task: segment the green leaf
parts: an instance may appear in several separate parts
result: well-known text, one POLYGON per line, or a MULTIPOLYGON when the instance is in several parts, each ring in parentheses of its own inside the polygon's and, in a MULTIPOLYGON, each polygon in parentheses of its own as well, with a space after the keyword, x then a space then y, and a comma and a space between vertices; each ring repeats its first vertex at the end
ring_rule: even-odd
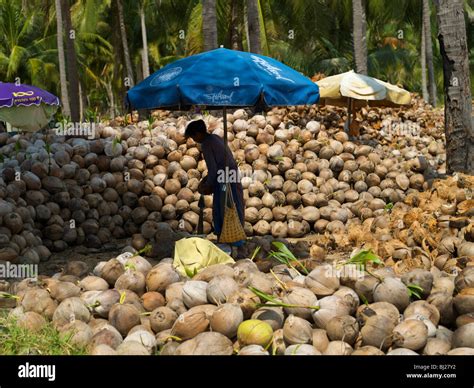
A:
POLYGON ((369 304, 368 300, 367 299, 367 298, 363 295, 361 293, 360 298, 365 305, 368 306, 369 304))
POLYGON ((383 264, 379 257, 370 249, 362 249, 344 263, 344 265, 353 264, 355 264, 359 266, 363 269, 365 270, 367 263, 371 262, 376 264, 381 265, 383 264))
POLYGON ((17 295, 12 294, 5 292, 0 292, 0 298, 9 299, 17 299, 17 300, 21 298, 17 295))
POLYGON ((423 291, 424 291, 422 287, 416 284, 409 284, 405 287, 407 287, 410 297, 414 297, 421 300, 423 291))
POLYGON ((301 268, 306 275, 310 272, 306 268, 294 255, 288 248, 285 244, 277 241, 273 241, 272 243, 279 251, 271 251, 268 257, 272 257, 278 261, 299 272, 295 265, 301 268))
POLYGON ((198 272, 197 268, 196 267, 192 270, 189 268, 185 266, 184 265, 184 269, 186 274, 189 278, 193 278, 198 272))
POLYGON ((256 288, 249 286, 248 288, 256 295, 262 300, 266 303, 257 303, 257 307, 275 307, 298 308, 306 308, 315 310, 319 310, 319 306, 309 306, 290 304, 285 303, 280 301, 275 297, 264 292, 256 288))
POLYGON ((261 248, 261 246, 257 246, 259 247, 255 247, 257 248, 254 250, 250 259, 252 261, 254 261, 261 248))

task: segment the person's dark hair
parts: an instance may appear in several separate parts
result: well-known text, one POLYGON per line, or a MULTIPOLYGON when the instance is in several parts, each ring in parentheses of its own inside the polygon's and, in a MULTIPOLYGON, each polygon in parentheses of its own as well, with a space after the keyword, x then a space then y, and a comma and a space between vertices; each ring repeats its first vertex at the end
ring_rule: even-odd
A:
POLYGON ((205 122, 201 119, 198 120, 192 121, 188 124, 188 125, 185 131, 185 137, 191 137, 198 133, 203 133, 203 134, 207 133, 207 130, 205 122))

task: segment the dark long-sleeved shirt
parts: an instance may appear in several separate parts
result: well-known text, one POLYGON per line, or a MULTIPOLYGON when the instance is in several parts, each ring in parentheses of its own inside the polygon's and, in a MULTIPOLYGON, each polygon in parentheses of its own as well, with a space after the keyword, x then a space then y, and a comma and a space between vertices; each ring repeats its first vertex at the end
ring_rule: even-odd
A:
MULTIPOLYGON (((205 159, 208 171, 207 181, 209 185, 214 185, 218 182, 219 170, 221 175, 225 168, 224 157, 224 143, 223 139, 216 135, 212 134, 208 134, 201 143, 201 147, 204 158, 205 159)), ((238 174, 238 168, 236 163, 228 146, 226 146, 227 150, 227 166, 229 170, 233 170, 238 174)))

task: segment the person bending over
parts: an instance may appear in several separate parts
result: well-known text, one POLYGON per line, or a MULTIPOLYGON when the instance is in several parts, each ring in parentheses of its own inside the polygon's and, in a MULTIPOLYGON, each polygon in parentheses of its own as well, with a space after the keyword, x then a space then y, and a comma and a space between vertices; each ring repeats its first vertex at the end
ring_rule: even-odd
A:
MULTIPOLYGON (((184 134, 186 138, 191 138, 196 142, 201 144, 202 153, 208 169, 208 174, 201 182, 198 189, 201 194, 213 194, 213 221, 215 234, 219 236, 221 232, 224 218, 224 213, 226 181, 229 181, 232 192, 232 196, 242 225, 244 224, 244 207, 243 190, 237 165, 228 146, 224 144, 223 139, 216 135, 207 133, 206 125, 203 120, 196 120, 189 123, 184 134), (227 154, 227 172, 226 174, 224 155, 227 154)), ((238 246, 242 245, 243 241, 232 244, 238 246)))

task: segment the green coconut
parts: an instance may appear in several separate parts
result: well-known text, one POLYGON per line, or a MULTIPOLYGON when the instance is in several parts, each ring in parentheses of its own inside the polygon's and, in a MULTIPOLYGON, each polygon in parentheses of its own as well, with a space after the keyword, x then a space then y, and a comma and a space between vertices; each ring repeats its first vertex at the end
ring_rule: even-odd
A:
POLYGON ((273 335, 273 330, 271 326, 266 322, 260 320, 253 319, 242 322, 239 326, 237 332, 237 337, 239 342, 241 346, 253 345, 259 345, 265 348, 269 344, 272 339, 273 335))

